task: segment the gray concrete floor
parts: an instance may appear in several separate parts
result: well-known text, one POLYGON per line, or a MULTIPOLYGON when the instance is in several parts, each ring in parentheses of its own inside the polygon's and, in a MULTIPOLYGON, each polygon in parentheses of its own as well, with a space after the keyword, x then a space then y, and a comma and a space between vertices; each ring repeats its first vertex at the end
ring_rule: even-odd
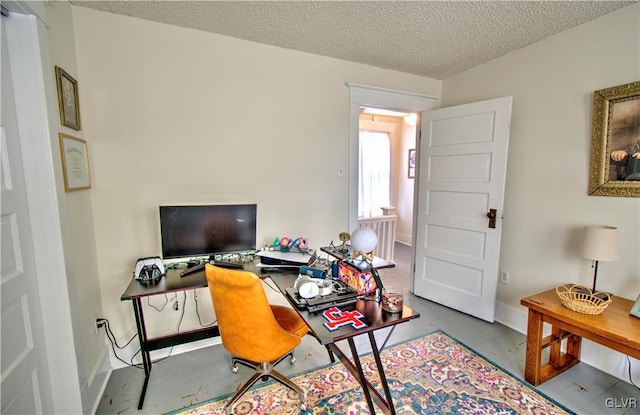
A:
MULTIPOLYGON (((215 398, 232 392, 252 374, 249 369, 241 367, 237 376, 230 372, 230 357, 222 346, 218 345, 174 356, 154 364, 143 409, 138 412, 137 405, 144 378, 144 372, 140 369, 129 367, 113 371, 96 414, 161 414, 215 398)), ((420 298, 405 292, 405 303, 422 314, 420 318, 397 326, 390 338, 388 345, 412 339, 437 330, 442 330, 517 377, 523 379, 526 342, 526 336, 498 323, 489 323, 420 298)), ((538 387, 540 391, 579 414, 609 414, 640 415, 640 391, 632 385, 582 363, 574 367, 538 387), (635 408, 624 404, 635 397, 637 403, 635 408)), ((280 372, 289 376, 330 363, 326 351, 312 336, 306 336, 295 352, 297 360, 294 366, 284 362, 277 367, 280 372)), ((408 292, 409 283, 406 271, 400 266, 381 274, 384 284, 402 285, 408 292)))

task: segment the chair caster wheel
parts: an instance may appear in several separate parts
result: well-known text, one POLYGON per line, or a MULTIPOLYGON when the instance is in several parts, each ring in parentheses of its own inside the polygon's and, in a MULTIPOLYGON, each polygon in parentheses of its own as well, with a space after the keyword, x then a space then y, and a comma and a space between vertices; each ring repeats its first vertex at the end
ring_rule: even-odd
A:
POLYGON ((296 358, 292 356, 290 360, 290 364, 292 364, 292 365, 296 362, 296 358))
POLYGON ((237 365, 233 365, 232 370, 233 373, 236 374, 238 373, 238 367, 237 365))

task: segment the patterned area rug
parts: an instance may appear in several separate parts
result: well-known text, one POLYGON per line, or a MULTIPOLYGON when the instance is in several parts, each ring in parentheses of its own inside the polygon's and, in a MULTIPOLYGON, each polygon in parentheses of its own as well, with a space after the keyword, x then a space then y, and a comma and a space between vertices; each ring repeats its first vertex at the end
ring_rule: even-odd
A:
MULTIPOLYGON (((480 356, 444 333, 439 331, 423 337, 385 349, 381 354, 397 414, 569 414, 573 413, 536 390, 480 356)), ((276 383, 266 383, 249 391, 236 406, 233 414, 307 414, 356 415, 369 413, 361 388, 342 364, 338 363, 293 377, 293 381, 307 392, 305 402, 308 409, 300 413, 298 395, 276 383)), ((224 405, 231 395, 173 412, 172 414, 188 415, 225 414, 224 405)), ((365 371, 369 380, 379 379, 372 355, 362 358, 365 371)), ((377 389, 382 390, 377 380, 372 382, 377 389)))

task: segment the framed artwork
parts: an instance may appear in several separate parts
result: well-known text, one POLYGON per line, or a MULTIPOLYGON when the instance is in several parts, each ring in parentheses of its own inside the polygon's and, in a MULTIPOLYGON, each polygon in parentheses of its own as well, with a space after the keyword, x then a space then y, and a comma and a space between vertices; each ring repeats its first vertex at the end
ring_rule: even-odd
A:
POLYGON ((639 295, 636 300, 630 311, 630 315, 634 316, 635 317, 640 318, 640 295, 639 295))
POLYGON ((410 149, 408 155, 408 178, 415 178, 416 158, 416 156, 415 149, 410 149))
POLYGON ((78 98, 78 88, 76 80, 67 73, 61 68, 56 66, 55 69, 58 95, 58 99, 61 122, 61 124, 75 130, 80 130, 80 118, 78 98))
POLYGON ((589 194, 596 196, 609 196, 640 197, 640 82, 631 83, 595 91, 593 97, 592 132, 590 171, 589 176, 589 194))
POLYGON ((63 133, 59 133, 59 138, 61 153, 65 191, 69 192, 72 191, 91 188, 91 184, 86 141, 63 133))

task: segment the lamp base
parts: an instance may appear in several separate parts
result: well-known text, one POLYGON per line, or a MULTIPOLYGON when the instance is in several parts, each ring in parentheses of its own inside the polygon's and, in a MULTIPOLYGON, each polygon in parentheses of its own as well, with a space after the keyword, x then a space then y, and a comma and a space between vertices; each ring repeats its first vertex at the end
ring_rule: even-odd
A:
POLYGON ((372 263, 375 256, 374 251, 372 251, 368 253, 366 253, 358 251, 354 251, 351 256, 353 260, 361 256, 366 259, 370 262, 372 263))

